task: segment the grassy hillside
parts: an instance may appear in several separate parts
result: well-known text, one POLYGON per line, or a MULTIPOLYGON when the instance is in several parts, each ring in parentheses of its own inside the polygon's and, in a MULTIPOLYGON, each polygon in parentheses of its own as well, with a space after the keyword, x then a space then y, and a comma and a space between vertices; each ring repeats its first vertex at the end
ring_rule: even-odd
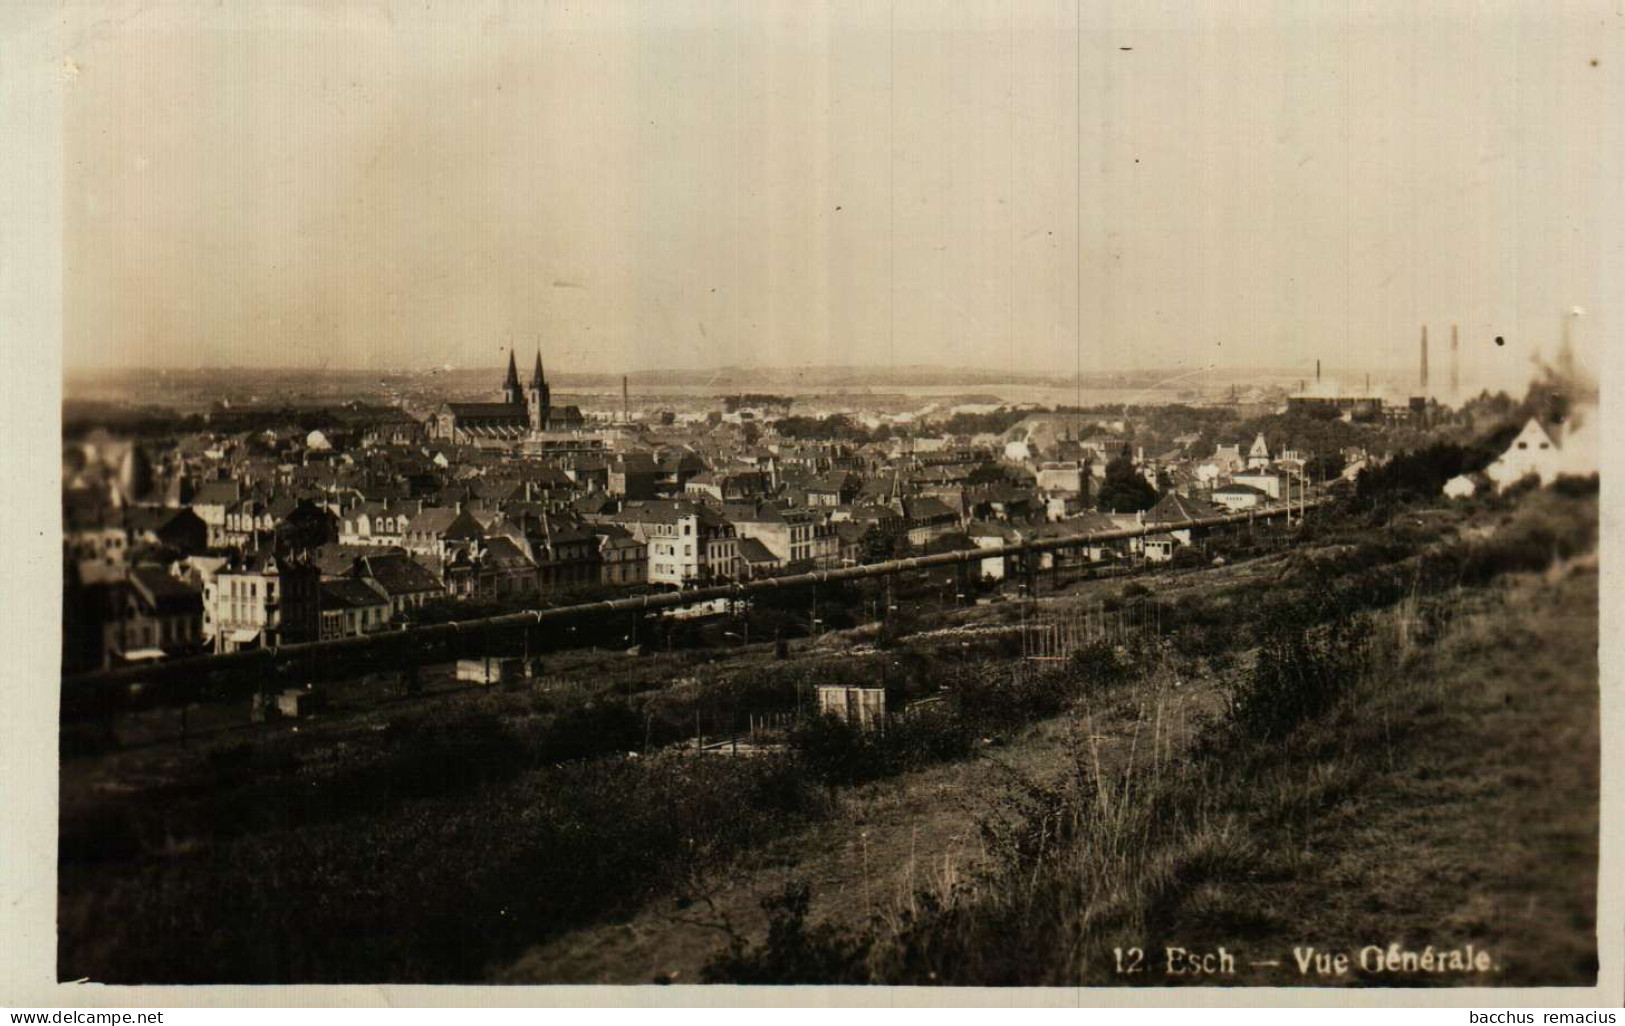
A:
POLYGON ((737 941, 710 969, 711 979, 753 982, 809 978, 819 972, 876 982, 975 985, 1587 985, 1594 982, 1599 769, 1596 562, 1583 554, 1595 505, 1563 503, 1547 494, 1429 553, 1373 574, 1333 547, 1304 559, 1346 565, 1316 599, 1291 589, 1254 607, 1247 657, 1223 670, 1225 705, 1180 746, 1190 696, 1154 677, 1077 706, 1067 766, 1058 779, 1028 778, 983 823, 994 856, 973 879, 922 891, 860 930, 813 923, 794 892, 777 902, 769 933, 752 945, 737 941), (1102 716, 1137 709, 1138 726, 1128 737, 1101 729, 1102 716), (1397 603, 1376 602, 1383 578, 1410 583, 1397 603))

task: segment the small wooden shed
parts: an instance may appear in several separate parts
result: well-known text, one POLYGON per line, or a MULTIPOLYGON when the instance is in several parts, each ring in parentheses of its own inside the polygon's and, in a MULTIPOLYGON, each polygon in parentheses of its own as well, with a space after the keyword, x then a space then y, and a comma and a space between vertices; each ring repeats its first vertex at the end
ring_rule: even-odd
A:
POLYGON ((834 715, 862 729, 879 729, 883 727, 886 713, 886 700, 884 688, 849 685, 818 685, 819 715, 834 715))

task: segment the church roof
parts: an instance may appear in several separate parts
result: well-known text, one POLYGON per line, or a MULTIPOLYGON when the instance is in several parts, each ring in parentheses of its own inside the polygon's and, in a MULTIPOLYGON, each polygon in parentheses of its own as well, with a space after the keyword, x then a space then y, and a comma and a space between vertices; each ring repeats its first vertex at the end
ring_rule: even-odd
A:
POLYGON ((524 419, 527 414, 524 406, 519 404, 484 402, 452 402, 446 404, 446 408, 460 420, 479 419, 524 419))

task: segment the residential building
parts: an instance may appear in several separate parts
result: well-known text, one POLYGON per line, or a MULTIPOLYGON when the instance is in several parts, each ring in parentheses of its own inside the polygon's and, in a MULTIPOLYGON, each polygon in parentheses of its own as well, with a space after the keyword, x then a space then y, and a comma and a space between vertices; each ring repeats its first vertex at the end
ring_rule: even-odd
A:
POLYGON ((646 582, 648 573, 648 556, 646 544, 633 536, 631 532, 619 525, 606 523, 592 526, 592 532, 598 544, 599 583, 605 585, 638 585, 646 582))
POLYGON ((381 588, 376 588, 365 579, 353 578, 322 580, 319 587, 320 635, 323 640, 361 635, 387 629, 392 616, 391 601, 381 588))
POLYGON ((735 574, 737 558, 737 534, 733 525, 706 506, 686 500, 658 500, 645 502, 629 502, 611 518, 647 546, 647 582, 681 586, 732 578, 735 574))
POLYGON ((425 603, 445 597, 445 587, 435 574, 403 552, 360 556, 355 562, 350 572, 352 576, 366 581, 385 595, 389 604, 390 617, 395 620, 405 619, 425 603))
POLYGON ((1269 497, 1267 493, 1260 489, 1247 484, 1233 483, 1213 489, 1210 500, 1232 512, 1255 508, 1263 504, 1269 497))
POLYGON ((205 587, 204 602, 209 609, 215 651, 225 653, 247 648, 270 647, 316 639, 320 634, 319 601, 320 570, 310 561, 261 549, 237 557, 220 567, 205 587))

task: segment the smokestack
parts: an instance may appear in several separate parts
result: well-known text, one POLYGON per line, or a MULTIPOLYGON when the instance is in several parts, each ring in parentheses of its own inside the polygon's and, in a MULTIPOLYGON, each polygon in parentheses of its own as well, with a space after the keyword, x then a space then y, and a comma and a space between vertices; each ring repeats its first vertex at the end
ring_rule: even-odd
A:
POLYGON ((1452 397, 1459 395, 1459 331, 1457 325, 1452 324, 1451 328, 1450 365, 1450 389, 1452 397))
POLYGON ((1420 352, 1420 390, 1423 395, 1427 394, 1429 373, 1428 360, 1428 347, 1427 326, 1423 325, 1421 329, 1420 352))
POLYGON ((1316 363, 1316 377, 1317 387, 1321 382, 1321 360, 1317 358, 1316 363))
POLYGON ((1366 373, 1365 378, 1365 394, 1368 398, 1371 393, 1370 377, 1369 373, 1366 373))
POLYGON ((622 383, 623 389, 623 423, 629 423, 629 404, 628 377, 624 374, 622 383))

